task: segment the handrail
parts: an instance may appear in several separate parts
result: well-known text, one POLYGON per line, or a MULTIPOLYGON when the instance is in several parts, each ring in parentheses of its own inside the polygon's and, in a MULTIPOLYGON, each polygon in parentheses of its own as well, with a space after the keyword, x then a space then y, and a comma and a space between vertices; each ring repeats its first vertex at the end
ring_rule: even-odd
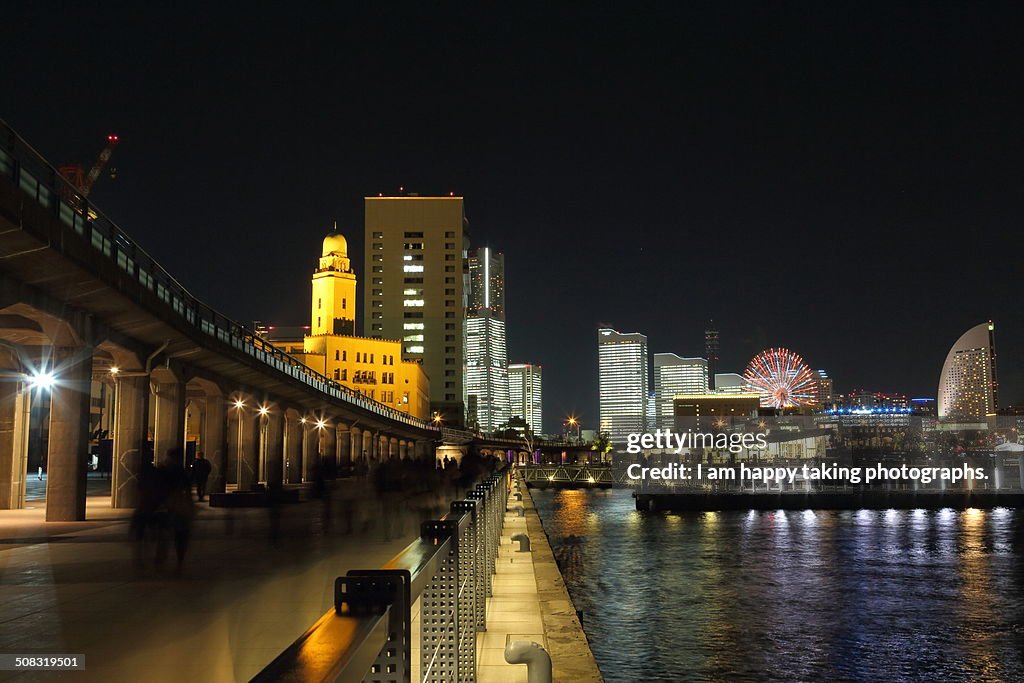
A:
POLYGON ((347 387, 307 366, 258 336, 248 327, 216 311, 193 295, 125 232, 92 204, 38 152, 2 119, 0 119, 0 175, 10 177, 16 186, 55 216, 67 228, 92 245, 96 251, 137 280, 141 286, 153 292, 186 323, 206 335, 221 341, 331 398, 348 402, 378 415, 422 429, 441 432, 439 426, 399 411, 347 387))
POLYGON ((387 680, 409 680, 411 675, 411 607, 420 599, 421 647, 421 680, 425 682, 475 680, 476 652, 476 633, 486 628, 486 596, 490 595, 490 578, 494 571, 506 505, 509 467, 488 476, 467 494, 467 500, 452 501, 450 511, 437 520, 424 521, 420 537, 406 546, 378 570, 352 570, 335 580, 335 608, 322 616, 316 623, 251 680, 259 682, 357 680, 375 679, 371 672, 388 672, 387 680), (382 643, 375 634, 381 623, 387 623, 388 640, 382 643))

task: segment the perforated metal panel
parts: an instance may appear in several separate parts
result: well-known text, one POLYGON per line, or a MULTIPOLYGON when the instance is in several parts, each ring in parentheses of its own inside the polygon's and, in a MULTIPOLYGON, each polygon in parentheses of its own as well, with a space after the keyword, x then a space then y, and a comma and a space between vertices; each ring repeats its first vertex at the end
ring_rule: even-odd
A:
POLYGON ((476 632, 484 629, 484 615, 486 600, 482 586, 483 582, 478 570, 478 565, 479 539, 477 531, 478 502, 473 500, 452 502, 450 511, 460 519, 458 535, 459 557, 459 579, 460 583, 459 602, 459 680, 468 680, 475 681, 476 655, 476 632))
POLYGON ((354 613, 370 610, 375 611, 390 607, 387 640, 369 671, 363 679, 363 683, 409 683, 411 679, 411 622, 410 581, 408 572, 387 570, 350 571, 348 575, 335 579, 335 607, 340 610, 344 604, 354 613))
MULTIPOLYGON (((425 586, 420 598, 421 644, 421 663, 422 681, 430 683, 453 683, 464 680, 460 675, 459 661, 460 627, 459 593, 460 589, 458 527, 458 520, 425 521, 421 528, 421 538, 441 542, 449 539, 448 550, 440 560, 437 571, 425 586)), ((472 668, 470 672, 475 681, 475 674, 472 668)))

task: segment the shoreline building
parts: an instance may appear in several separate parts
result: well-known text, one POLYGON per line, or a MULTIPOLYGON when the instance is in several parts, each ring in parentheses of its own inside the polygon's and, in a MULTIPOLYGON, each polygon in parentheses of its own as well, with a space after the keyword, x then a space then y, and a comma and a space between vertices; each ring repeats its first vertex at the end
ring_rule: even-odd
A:
POLYGON ((629 433, 643 433, 647 431, 647 412, 649 397, 647 336, 639 333, 621 333, 611 328, 598 328, 598 337, 600 430, 609 434, 611 443, 615 446, 625 446, 629 433))
POLYGON ((656 413, 653 425, 657 428, 674 428, 674 419, 673 396, 678 395, 696 395, 707 394, 709 390, 709 364, 706 358, 685 358, 672 353, 655 353, 654 358, 654 373, 656 413))
POLYGON ((466 312, 466 367, 465 378, 467 398, 467 423, 487 432, 495 432, 510 419, 508 362, 505 323, 505 281, 504 256, 486 246, 469 252, 468 264, 469 280, 469 294, 466 312))
POLYGON ((522 417, 535 435, 543 433, 542 412, 542 366, 534 364, 523 364, 509 364, 508 369, 510 408, 511 418, 522 417))
POLYGON ((990 321, 972 327, 963 333, 949 351, 941 371, 937 395, 939 420, 982 422, 989 416, 996 413, 998 386, 996 368, 996 354, 994 340, 994 324, 990 321))
POLYGON ((321 256, 312 278, 311 321, 309 328, 265 328, 264 337, 311 368, 372 399, 415 417, 426 420, 430 418, 429 379, 418 362, 402 360, 400 341, 356 336, 356 276, 347 253, 347 239, 335 231, 324 237, 321 256))
POLYGON ((363 321, 364 334, 370 337, 401 340, 401 359, 421 363, 429 379, 431 411, 439 415, 448 425, 464 425, 466 417, 466 297, 469 290, 466 263, 469 241, 462 197, 454 196, 440 197, 409 195, 364 197, 365 261, 370 269, 370 281, 363 291, 364 308, 368 312, 363 321))

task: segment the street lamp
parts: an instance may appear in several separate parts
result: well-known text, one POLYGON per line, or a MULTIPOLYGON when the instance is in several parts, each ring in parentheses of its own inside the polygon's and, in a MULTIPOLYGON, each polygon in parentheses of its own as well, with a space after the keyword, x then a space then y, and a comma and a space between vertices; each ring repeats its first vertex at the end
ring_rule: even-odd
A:
POLYGON ((581 437, 580 434, 581 424, 575 416, 569 416, 566 423, 569 428, 575 427, 577 432, 577 441, 579 441, 581 437))
POLYGON ((56 379, 52 372, 44 371, 39 372, 35 372, 29 381, 31 387, 46 390, 51 389, 56 382, 56 379))
POLYGON ((440 412, 435 412, 432 418, 432 422, 437 425, 441 425, 444 421, 440 412))

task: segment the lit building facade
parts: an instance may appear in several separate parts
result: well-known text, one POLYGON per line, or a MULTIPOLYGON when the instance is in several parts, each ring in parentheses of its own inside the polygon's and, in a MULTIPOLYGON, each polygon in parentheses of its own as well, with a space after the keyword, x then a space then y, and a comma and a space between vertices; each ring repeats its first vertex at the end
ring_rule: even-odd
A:
POLYGON ((355 295, 356 277, 347 253, 347 242, 341 234, 333 232, 324 239, 321 258, 312 278, 312 312, 309 333, 302 338, 301 347, 296 341, 275 340, 271 330, 268 338, 311 368, 372 399, 421 419, 430 419, 429 382, 422 366, 418 362, 402 360, 402 344, 398 341, 354 336, 357 307, 355 295))
POLYGON ((995 414, 997 406, 997 393, 996 354, 994 340, 994 324, 990 321, 975 326, 965 332, 950 349, 942 368, 937 395, 939 419, 977 422, 984 421, 988 415, 995 414))
POLYGON ((468 411, 468 423, 486 432, 494 432, 510 419, 508 362, 505 327, 504 272, 504 256, 484 246, 469 253, 468 270, 470 287, 466 312, 466 368, 465 377, 468 411))
POLYGON ((508 369, 510 407, 511 417, 523 417, 534 434, 543 433, 542 412, 542 366, 534 364, 509 364, 508 369))
POLYGON ((365 197, 365 256, 370 268, 370 283, 364 288, 363 299, 367 313, 363 321, 364 334, 371 337, 401 340, 401 358, 421 363, 430 380, 430 410, 441 414, 447 424, 464 424, 467 397, 465 381, 466 359, 466 299, 468 292, 468 273, 465 267, 469 243, 462 197, 425 197, 409 196, 365 197))
POLYGON ((834 396, 833 381, 823 369, 815 370, 817 391, 817 403, 821 406, 828 406, 833 400, 834 396))
POLYGON ((610 434, 610 441, 616 446, 625 445, 629 433, 642 433, 647 431, 647 410, 649 398, 648 361, 647 336, 637 333, 622 333, 609 328, 600 328, 598 332, 600 430, 610 434))
POLYGON ((744 393, 748 392, 746 380, 741 374, 735 373, 718 373, 714 375, 714 391, 717 393, 727 393, 731 394, 744 393))
POLYGON ((654 374, 656 413, 654 426, 658 428, 674 428, 673 396, 680 394, 706 394, 709 389, 709 364, 706 358, 684 358, 672 353, 655 353, 654 358, 654 374))

